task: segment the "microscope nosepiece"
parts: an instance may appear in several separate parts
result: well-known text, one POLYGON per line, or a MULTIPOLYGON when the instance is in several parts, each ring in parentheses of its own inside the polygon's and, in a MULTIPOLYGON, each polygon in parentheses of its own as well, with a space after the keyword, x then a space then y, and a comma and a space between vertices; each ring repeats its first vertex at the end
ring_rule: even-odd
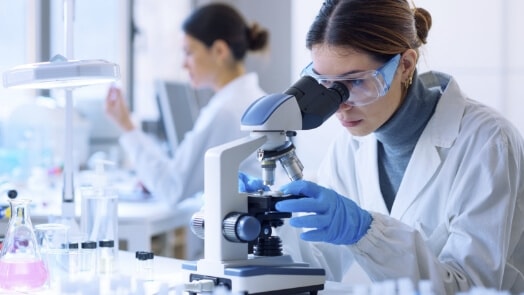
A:
POLYGON ((282 146, 275 150, 258 150, 258 159, 261 163, 262 173, 262 178, 264 185, 274 185, 276 164, 275 163, 277 159, 280 163, 291 181, 302 179, 303 175, 302 171, 304 167, 295 152, 295 148, 292 142, 288 141, 282 146))

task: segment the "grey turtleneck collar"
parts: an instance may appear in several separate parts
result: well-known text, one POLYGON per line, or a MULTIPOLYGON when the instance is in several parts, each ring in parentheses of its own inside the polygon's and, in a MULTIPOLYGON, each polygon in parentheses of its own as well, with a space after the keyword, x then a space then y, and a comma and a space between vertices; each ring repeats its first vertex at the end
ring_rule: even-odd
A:
POLYGON ((405 99, 398 109, 387 122, 375 131, 375 135, 378 140, 378 167, 381 191, 387 207, 390 212, 396 195, 405 171, 415 146, 426 125, 433 113, 436 105, 441 95, 440 90, 435 88, 427 89, 415 71, 412 84, 408 89, 405 99))

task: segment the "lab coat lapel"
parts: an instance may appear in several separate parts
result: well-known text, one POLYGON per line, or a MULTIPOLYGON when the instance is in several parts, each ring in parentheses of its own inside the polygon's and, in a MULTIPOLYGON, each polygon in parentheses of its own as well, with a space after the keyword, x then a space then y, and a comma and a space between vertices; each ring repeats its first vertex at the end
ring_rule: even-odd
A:
MULTIPOLYGON (((417 144, 407 167, 395 199, 391 212, 391 216, 400 220, 409 208, 409 207, 422 193, 424 187, 431 183, 433 176, 439 168, 442 162, 442 159, 439 153, 439 149, 446 149, 451 147, 459 134, 461 120, 465 109, 465 100, 457 97, 465 97, 455 80, 451 79, 438 102, 435 114, 439 114, 432 117, 428 123, 417 144)), ((437 196, 428 196, 431 197, 439 197, 437 196)))
POLYGON ((356 162, 356 171, 359 171, 358 175, 359 179, 358 183, 362 186, 359 189, 361 193, 359 197, 359 201, 362 208, 372 211, 384 214, 389 214, 382 195, 380 188, 378 173, 377 156, 377 139, 372 135, 359 139, 360 145, 357 151, 356 162))
MULTIPOLYGON (((409 162, 392 207, 391 216, 399 220, 409 207, 421 193, 424 187, 430 182, 432 177, 435 173, 441 164, 441 160, 435 146, 430 143, 419 142, 416 147, 409 162), (424 163, 423 168, 419 163, 424 163)), ((424 141, 429 140, 426 138, 421 138, 420 141, 424 141)))

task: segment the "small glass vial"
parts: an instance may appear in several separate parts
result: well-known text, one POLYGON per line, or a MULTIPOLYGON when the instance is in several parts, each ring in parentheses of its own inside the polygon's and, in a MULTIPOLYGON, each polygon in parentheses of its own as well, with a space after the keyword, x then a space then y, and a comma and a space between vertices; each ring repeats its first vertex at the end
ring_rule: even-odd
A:
POLYGON ((77 242, 71 242, 67 244, 68 251, 67 255, 68 261, 67 265, 69 274, 75 274, 79 272, 80 272, 80 252, 79 243, 77 242))
POLYGON ((115 269, 116 257, 114 240, 103 240, 99 241, 98 248, 98 265, 99 273, 106 274, 113 273, 115 269))
POLYGON ((81 271, 87 273, 91 274, 95 274, 96 273, 97 261, 97 243, 94 241, 86 241, 81 243, 81 249, 80 253, 81 259, 81 271))
POLYGON ((136 271, 137 277, 145 280, 149 281, 153 280, 153 272, 154 274, 153 266, 154 252, 138 251, 135 253, 136 263, 136 271))

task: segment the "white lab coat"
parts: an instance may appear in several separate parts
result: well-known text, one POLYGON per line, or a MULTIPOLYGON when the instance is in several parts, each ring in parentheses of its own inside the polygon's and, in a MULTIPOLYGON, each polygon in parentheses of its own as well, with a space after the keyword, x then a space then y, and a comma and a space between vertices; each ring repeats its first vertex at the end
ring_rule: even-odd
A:
MULTIPOLYGON (((249 132, 240 130, 241 117, 251 103, 266 94, 258 85, 258 77, 256 73, 248 73, 232 81, 215 94, 201 111, 192 130, 187 133, 171 159, 147 136, 143 132, 136 130, 122 135, 120 141, 136 171, 138 177, 154 196, 166 200, 169 205, 174 206, 183 200, 201 193, 204 188, 204 154, 210 148, 249 135, 249 132)), ((255 177, 260 174, 260 165, 254 152, 253 157, 248 158, 241 164, 240 169, 255 177)))
POLYGON ((312 266, 326 268, 328 279, 340 280, 354 258, 373 281, 409 277, 415 282, 430 279, 436 294, 455 294, 476 285, 510 291, 514 294, 524 292, 524 242, 523 238, 524 224, 524 145, 520 134, 510 123, 493 110, 465 97, 454 79, 427 73, 421 76, 435 87, 441 86, 442 95, 434 113, 417 143, 401 183, 390 215, 387 210, 380 190, 377 161, 377 141, 373 134, 361 138, 353 137, 345 130, 336 138, 319 170, 318 182, 353 200, 372 213, 373 221, 366 235, 356 244, 349 246, 338 246, 325 243, 307 243, 287 234, 284 240, 285 248, 295 259, 310 262, 312 266))

